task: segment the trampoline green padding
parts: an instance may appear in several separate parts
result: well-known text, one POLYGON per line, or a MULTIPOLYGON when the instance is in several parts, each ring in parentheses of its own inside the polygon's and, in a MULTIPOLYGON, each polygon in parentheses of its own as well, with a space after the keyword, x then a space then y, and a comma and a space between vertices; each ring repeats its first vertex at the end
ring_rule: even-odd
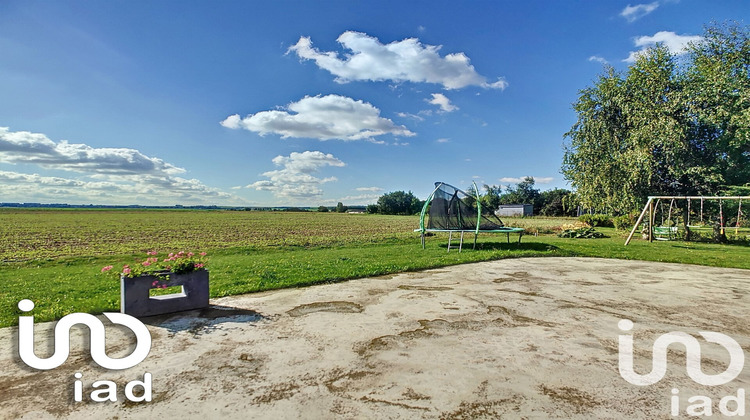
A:
POLYGON ((469 194, 444 182, 435 182, 435 188, 426 201, 420 214, 420 226, 414 232, 420 232, 422 247, 425 248, 425 233, 430 232, 449 232, 448 252, 453 248, 452 241, 453 233, 460 233, 458 249, 462 250, 464 234, 468 232, 474 234, 473 250, 476 248, 478 233, 506 233, 508 243, 510 243, 510 233, 518 233, 518 243, 520 243, 524 229, 504 226, 503 222, 492 212, 488 209, 483 209, 476 185, 474 183, 474 194, 469 194))

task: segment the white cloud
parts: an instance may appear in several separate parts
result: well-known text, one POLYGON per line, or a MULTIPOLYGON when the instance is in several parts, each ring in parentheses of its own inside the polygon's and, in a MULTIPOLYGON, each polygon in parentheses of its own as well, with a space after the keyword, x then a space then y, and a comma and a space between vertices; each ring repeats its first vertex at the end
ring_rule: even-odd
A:
POLYGON ((588 61, 593 62, 597 62, 602 64, 605 65, 609 64, 609 63, 605 58, 598 56, 595 55, 588 58, 588 61))
POLYGON ((402 112, 398 112, 397 115, 398 116, 402 118, 406 118, 413 119, 417 121, 424 121, 424 119, 422 116, 415 114, 408 113, 402 112))
POLYGON ((323 191, 318 187, 325 183, 336 181, 336 177, 320 178, 312 176, 326 166, 342 167, 346 164, 330 154, 325 154, 319 151, 307 151, 300 153, 294 152, 287 156, 277 156, 271 161, 277 166, 283 167, 280 169, 263 173, 262 175, 270 179, 263 180, 247 185, 247 188, 269 191, 279 198, 289 198, 296 199, 321 196, 323 191))
POLYGON ((376 203, 381 196, 378 194, 359 194, 357 195, 351 195, 334 198, 319 199, 317 201, 325 205, 333 206, 340 202, 347 206, 362 206, 376 203))
POLYGON ((149 157, 134 149, 124 148, 96 148, 83 144, 73 144, 66 141, 55 142, 43 134, 24 131, 12 132, 6 127, 0 127, 0 163, 20 164, 33 164, 45 169, 63 170, 81 174, 81 178, 74 179, 4 171, 0 171, 0 195, 6 201, 23 201, 112 204, 216 204, 217 200, 227 203, 241 204, 244 200, 205 185, 196 179, 187 179, 175 176, 186 171, 155 157, 149 157))
POLYGON ((196 179, 185 179, 177 177, 162 177, 129 175, 114 181, 95 181, 46 176, 6 171, 0 171, 0 194, 4 201, 33 202, 60 202, 76 204, 86 204, 90 203, 122 205, 133 204, 160 205, 185 204, 215 204, 219 201, 229 204, 242 204, 242 199, 206 186, 196 179))
POLYGON ((241 118, 238 114, 230 116, 220 123, 222 126, 233 129, 246 129, 264 136, 270 133, 277 134, 284 138, 313 138, 321 140, 339 139, 344 140, 354 140, 369 139, 386 134, 397 136, 412 136, 416 135, 404 126, 397 125, 389 119, 380 117, 380 110, 369 103, 338 95, 309 96, 288 105, 285 110, 276 110, 264 111, 241 118))
POLYGON ((337 83, 346 83, 350 81, 368 81, 423 82, 441 84, 446 89, 457 89, 469 86, 479 86, 484 88, 503 89, 507 86, 507 82, 501 78, 491 84, 487 79, 476 72, 469 59, 464 53, 452 53, 441 57, 439 53, 441 46, 422 45, 417 38, 410 38, 384 45, 376 38, 360 32, 348 31, 340 35, 337 40, 343 48, 352 51, 341 59, 336 52, 321 52, 312 47, 312 40, 308 37, 301 37, 297 43, 288 49, 287 53, 294 52, 302 59, 314 60, 319 67, 335 75, 337 83))
POLYGON ((348 196, 340 197, 334 200, 326 200, 327 203, 335 204, 336 203, 341 202, 346 205, 364 205, 376 203, 380 196, 381 195, 375 194, 362 194, 358 195, 352 195, 348 196))
POLYGON ((698 43, 702 41, 703 37, 695 35, 679 35, 673 32, 667 31, 661 31, 651 36, 642 36, 635 38, 634 43, 635 47, 641 47, 641 50, 635 51, 631 51, 628 57, 622 61, 631 63, 636 61, 638 55, 648 48, 660 43, 666 46, 670 53, 678 55, 686 53, 686 47, 691 43, 698 43))
POLYGON ((651 13, 656 10, 659 6, 659 2, 652 2, 654 3, 643 4, 639 4, 632 6, 629 4, 621 11, 620 16, 621 16, 631 23, 651 13))
POLYGON ((430 104, 440 106, 440 112, 449 113, 458 110, 459 108, 451 103, 450 99, 444 95, 440 93, 432 93, 432 100, 425 100, 430 104))
MULTIPOLYGON (((522 182, 527 177, 526 176, 522 177, 504 177, 499 179, 500 182, 504 184, 516 184, 522 182)), ((553 177, 533 177, 536 184, 548 184, 555 180, 553 177)))
POLYGON ((446 143, 450 142, 450 139, 448 138, 440 138, 435 141, 438 143, 446 143))
POLYGON ((64 170, 85 173, 115 175, 142 174, 153 174, 172 175, 184 173, 185 170, 165 162, 159 158, 149 157, 134 149, 124 148, 96 148, 83 144, 71 144, 64 140, 56 143, 43 134, 24 131, 11 132, 8 127, 0 127, 0 162, 11 163, 32 163, 48 169, 64 170))
POLYGON ((354 189, 357 191, 368 192, 378 192, 383 191, 383 188, 377 187, 359 187, 354 189))

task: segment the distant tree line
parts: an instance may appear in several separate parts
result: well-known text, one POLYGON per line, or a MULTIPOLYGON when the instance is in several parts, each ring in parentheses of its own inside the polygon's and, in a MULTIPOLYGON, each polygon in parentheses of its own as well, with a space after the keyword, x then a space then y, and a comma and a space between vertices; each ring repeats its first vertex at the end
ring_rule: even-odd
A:
MULTIPOLYGON (((577 203, 575 199, 575 194, 568 190, 556 188, 551 190, 544 191, 534 188, 535 182, 534 177, 526 177, 514 186, 508 185, 504 187, 484 184, 479 194, 482 206, 495 212, 501 205, 520 204, 532 204, 534 209, 534 215, 553 216, 575 216, 577 212, 577 203)), ((473 188, 470 188, 469 194, 474 194, 473 188)))
MULTIPOLYGON (((535 182, 534 177, 527 177, 514 186, 510 185, 505 186, 485 185, 478 194, 483 208, 493 211, 497 210, 500 205, 513 204, 533 204, 535 215, 554 216, 577 216, 577 202, 573 193, 565 189, 555 189, 541 192, 534 188, 535 182)), ((403 215, 412 215, 420 213, 426 201, 418 199, 412 192, 397 191, 383 194, 375 204, 367 205, 367 213, 376 214, 403 215)), ((471 187, 467 192, 471 195, 477 195, 471 187)))
POLYGON ((319 212, 332 212, 343 213, 347 212, 350 208, 351 207, 345 206, 342 202, 338 202, 336 206, 335 207, 319 206, 317 210, 319 212))

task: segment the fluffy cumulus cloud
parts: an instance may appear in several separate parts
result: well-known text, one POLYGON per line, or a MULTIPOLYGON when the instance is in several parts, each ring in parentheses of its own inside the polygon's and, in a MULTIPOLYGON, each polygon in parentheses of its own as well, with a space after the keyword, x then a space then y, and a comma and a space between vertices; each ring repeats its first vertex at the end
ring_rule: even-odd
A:
POLYGON ((121 148, 96 148, 83 144, 72 144, 65 141, 55 142, 43 134, 23 131, 13 132, 4 127, 0 127, 0 163, 35 165, 43 169, 61 170, 76 173, 78 177, 68 178, 0 170, 0 194, 5 201, 119 204, 150 204, 154 205, 231 203, 242 204, 241 199, 202 184, 199 180, 183 178, 175 175, 187 172, 158 158, 147 156, 135 149, 121 148))
POLYGON ((652 2, 654 3, 643 4, 639 4, 632 6, 629 4, 621 11, 620 16, 624 18, 631 23, 651 13, 656 10, 659 6, 659 2, 652 2))
POLYGON ((13 163, 32 163, 47 169, 55 169, 79 172, 115 175, 142 174, 157 174, 172 175, 184 173, 185 170, 165 162, 158 158, 146 156, 137 150, 126 148, 96 148, 83 144, 72 144, 64 140, 56 143, 43 134, 24 131, 12 132, 6 127, 0 127, 0 162, 13 163))
POLYGON ((325 96, 307 96, 297 102, 292 103, 283 110, 271 110, 250 114, 243 118, 236 114, 228 117, 221 122, 222 126, 232 129, 244 129, 255 132, 263 136, 273 133, 285 138, 312 138, 322 140, 338 139, 343 140, 371 140, 378 136, 389 134, 396 136, 414 136, 415 134, 403 126, 397 125, 391 120, 380 116, 380 110, 369 103, 343 96, 330 94, 325 96))
POLYGON ((434 93, 430 95, 432 95, 432 99, 426 101, 431 104, 439 106, 440 112, 447 113, 455 111, 459 109, 459 108, 451 103, 450 99, 443 94, 439 93, 434 93))
POLYGON ((636 47, 641 47, 641 50, 630 52, 629 57, 622 61, 631 63, 636 61, 638 55, 648 48, 660 43, 666 46, 672 54, 680 55, 686 53, 688 45, 692 43, 698 43, 702 41, 703 37, 695 35, 679 35, 673 32, 667 31, 661 31, 651 36, 642 36, 635 38, 634 43, 636 47))
POLYGON ((469 86, 477 86, 493 89, 504 89, 508 84, 502 77, 493 82, 476 72, 469 59, 464 53, 453 53, 441 56, 439 52, 441 46, 424 45, 415 38, 410 38, 383 45, 377 38, 358 32, 348 31, 340 35, 337 40, 343 48, 350 51, 341 58, 337 52, 322 52, 313 47, 311 38, 302 36, 297 43, 288 49, 288 53, 292 52, 302 59, 315 61, 317 65, 335 75, 337 82, 366 81, 422 82, 440 84, 446 89, 458 89, 469 86))
MULTIPOLYGON (((516 184, 522 182, 526 177, 504 177, 499 179, 500 182, 504 184, 516 184)), ((532 177, 536 184, 548 184, 555 180, 553 177, 532 177)))
POLYGON ((321 169, 328 166, 342 167, 346 164, 332 155, 317 151, 305 151, 301 153, 295 151, 288 156, 277 156, 272 161, 279 169, 262 173, 267 179, 248 184, 247 188, 263 191, 270 191, 278 198, 302 199, 312 197, 317 197, 323 194, 320 185, 338 180, 334 177, 322 178, 315 176, 321 169))

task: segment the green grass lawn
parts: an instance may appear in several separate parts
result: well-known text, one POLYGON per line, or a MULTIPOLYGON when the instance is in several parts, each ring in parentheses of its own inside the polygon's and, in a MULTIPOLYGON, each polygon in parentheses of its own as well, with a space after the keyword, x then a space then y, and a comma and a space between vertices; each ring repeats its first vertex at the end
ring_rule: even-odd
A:
MULTIPOLYGON (((503 235, 480 234, 477 250, 471 250, 472 238, 466 240, 464 252, 446 251, 447 233, 428 237, 426 250, 421 249, 418 234, 412 231, 418 224, 418 217, 308 213, 153 210, 18 210, 0 211, 0 225, 9 226, 0 235, 0 327, 17 323, 19 299, 30 298, 37 304, 34 313, 37 320, 52 320, 73 312, 99 313, 119 310, 119 282, 99 274, 101 267, 112 264, 117 267, 143 257, 146 251, 207 251, 210 258, 211 296, 216 297, 289 287, 295 287, 472 262, 518 257, 577 256, 647 260, 750 269, 750 247, 703 243, 634 241, 624 247, 626 233, 604 228, 597 229, 610 237, 599 239, 562 239, 552 234, 526 235, 521 244, 507 244, 503 235)), ((533 229, 536 222, 540 232, 550 231, 556 226, 571 223, 574 219, 528 218, 508 220, 508 224, 533 229)))

